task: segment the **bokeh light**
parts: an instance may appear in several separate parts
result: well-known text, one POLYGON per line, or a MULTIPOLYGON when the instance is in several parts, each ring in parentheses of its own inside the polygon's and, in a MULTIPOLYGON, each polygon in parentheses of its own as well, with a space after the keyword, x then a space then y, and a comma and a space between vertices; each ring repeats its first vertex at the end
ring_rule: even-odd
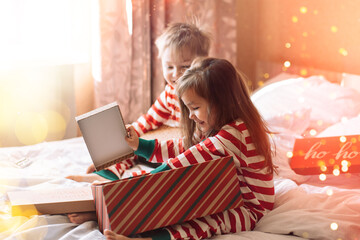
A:
POLYGON ((18 139, 22 144, 29 145, 38 143, 44 141, 48 133, 48 126, 46 120, 42 115, 35 113, 30 112, 26 112, 24 113, 19 113, 15 123, 15 134, 18 139))
POLYGON ((321 181, 325 181, 326 179, 326 175, 325 174, 321 174, 320 173, 319 178, 321 181))
POLYGON ((331 231, 332 230, 334 231, 338 230, 338 224, 334 222, 330 224, 331 231))
POLYGON ((340 170, 338 169, 333 169, 333 175, 335 176, 339 176, 340 174, 340 170))
POLYGON ((311 129, 309 132, 309 133, 311 136, 315 136, 317 133, 318 132, 314 129, 311 129))
POLYGON ((301 69, 300 72, 301 77, 302 76, 306 76, 308 73, 307 69, 301 69))
POLYGON ((340 48, 339 51, 340 54, 344 56, 347 56, 348 55, 348 51, 346 49, 342 48, 340 48))
POLYGON ((300 8, 300 13, 304 14, 307 13, 307 7, 303 6, 301 7, 300 8))
POLYGON ((333 190, 330 188, 326 190, 326 194, 329 196, 332 196, 333 194, 333 190))
POLYGON ((298 17, 296 16, 292 16, 292 22, 297 23, 298 21, 298 17))
POLYGON ((283 65, 285 66, 283 67, 289 68, 291 66, 291 62, 289 61, 285 61, 283 65))
POLYGON ((345 136, 341 136, 340 138, 340 142, 342 142, 343 143, 347 141, 347 138, 345 136))

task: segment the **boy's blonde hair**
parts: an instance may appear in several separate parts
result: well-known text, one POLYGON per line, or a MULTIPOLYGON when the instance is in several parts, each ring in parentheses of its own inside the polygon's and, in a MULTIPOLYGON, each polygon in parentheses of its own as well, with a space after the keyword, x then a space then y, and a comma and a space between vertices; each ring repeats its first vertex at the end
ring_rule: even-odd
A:
POLYGON ((159 52, 158 56, 161 58, 165 50, 169 48, 172 54, 175 54, 175 56, 181 55, 184 50, 190 51, 193 56, 200 56, 205 57, 209 55, 210 45, 211 39, 210 34, 203 30, 195 24, 189 23, 171 23, 160 36, 156 39, 155 43, 157 47, 159 52))

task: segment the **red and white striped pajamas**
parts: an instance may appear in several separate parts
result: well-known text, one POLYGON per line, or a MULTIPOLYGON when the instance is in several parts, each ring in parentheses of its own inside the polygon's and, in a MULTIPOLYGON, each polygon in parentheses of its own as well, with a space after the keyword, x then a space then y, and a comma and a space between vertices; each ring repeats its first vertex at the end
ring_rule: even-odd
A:
MULTIPOLYGON (((164 90, 157 99, 148 111, 147 113, 141 116, 134 122, 132 124, 139 136, 140 136, 149 131, 156 129, 162 125, 166 125, 172 127, 179 127, 180 123, 180 106, 176 95, 175 88, 167 84, 164 90)), ((131 168, 135 165, 136 157, 131 158, 116 164, 106 169, 111 171, 120 179, 123 174, 126 170, 131 168)), ((132 175, 136 175, 135 171, 132 175)))
POLYGON ((196 145, 184 151, 181 140, 170 140, 161 142, 155 141, 155 149, 149 161, 154 162, 166 162, 172 168, 177 168, 226 156, 232 156, 236 167, 241 190, 244 202, 244 206, 236 209, 227 210, 220 213, 211 215, 168 227, 166 227, 170 234, 172 239, 198 239, 209 238, 214 235, 252 230, 261 217, 273 208, 274 200, 274 190, 273 175, 268 173, 262 167, 264 163, 264 157, 257 153, 245 125, 242 121, 236 121, 226 125, 214 136, 208 138, 196 145))
POLYGON ((148 111, 147 113, 138 118, 136 122, 132 123, 132 125, 140 136, 149 131, 156 129, 162 125, 166 125, 172 127, 179 127, 180 117, 180 106, 176 94, 175 89, 171 86, 167 84, 164 91, 160 95, 148 111))

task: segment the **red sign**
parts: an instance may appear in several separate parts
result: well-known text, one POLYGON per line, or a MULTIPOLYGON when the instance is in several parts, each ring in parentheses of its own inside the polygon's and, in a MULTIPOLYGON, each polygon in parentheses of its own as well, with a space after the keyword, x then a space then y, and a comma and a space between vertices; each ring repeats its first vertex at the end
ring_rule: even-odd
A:
POLYGON ((290 163, 291 168, 298 174, 307 175, 312 175, 324 173, 325 174, 332 174, 337 175, 341 173, 360 173, 360 135, 349 135, 347 136, 328 137, 320 138, 310 138, 296 139, 295 142, 293 153, 290 163))

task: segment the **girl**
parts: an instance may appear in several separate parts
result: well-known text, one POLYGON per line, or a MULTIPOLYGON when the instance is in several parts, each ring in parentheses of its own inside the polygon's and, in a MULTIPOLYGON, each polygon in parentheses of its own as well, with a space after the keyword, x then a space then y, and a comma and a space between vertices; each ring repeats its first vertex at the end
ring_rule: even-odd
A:
MULTIPOLYGON (((133 127, 128 127, 129 134, 128 143, 136 152, 135 153, 146 158, 152 162, 166 162, 154 171, 159 171, 186 166, 193 164, 231 155, 235 163, 244 203, 242 207, 207 216, 147 233, 143 237, 148 236, 154 239, 196 239, 209 238, 214 235, 252 230, 261 217, 273 208, 274 196, 272 153, 268 134, 269 132, 259 113, 251 101, 244 79, 226 59, 205 58, 203 59, 196 59, 192 65, 179 80, 176 89, 181 109, 181 124, 184 136, 184 140, 160 142, 156 140, 145 140, 138 137, 133 127), (199 142, 194 136, 196 129, 200 130, 205 138, 199 142)), ((104 234, 109 239, 127 239, 127 237, 117 234, 107 229, 104 234)))

